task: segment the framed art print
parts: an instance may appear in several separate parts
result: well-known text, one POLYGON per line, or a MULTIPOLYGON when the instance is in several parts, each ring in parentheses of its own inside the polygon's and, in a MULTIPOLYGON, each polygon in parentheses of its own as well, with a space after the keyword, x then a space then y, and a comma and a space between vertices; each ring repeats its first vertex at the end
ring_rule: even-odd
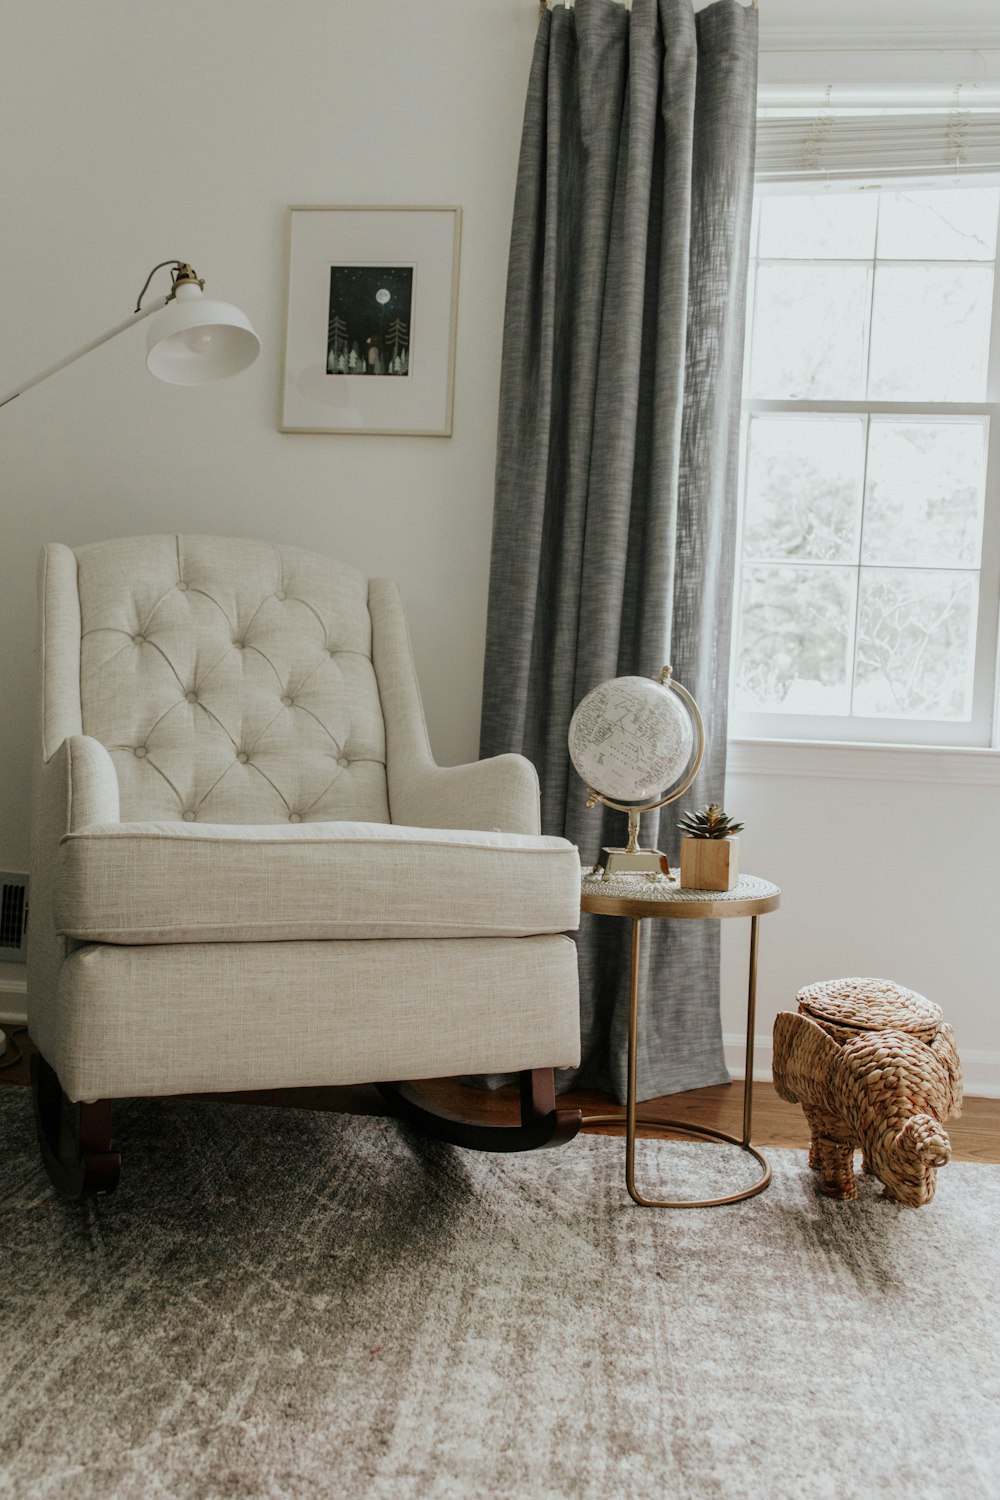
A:
POLYGON ((280 430, 291 433, 343 433, 451 436, 461 221, 460 207, 294 207, 290 209, 288 300, 284 377, 280 430))

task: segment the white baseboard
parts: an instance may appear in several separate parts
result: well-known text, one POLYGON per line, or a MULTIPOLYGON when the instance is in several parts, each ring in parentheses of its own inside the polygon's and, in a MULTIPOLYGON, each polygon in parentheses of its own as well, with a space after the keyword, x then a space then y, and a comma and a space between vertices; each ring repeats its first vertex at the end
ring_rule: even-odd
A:
POLYGON ((0 1024, 17 1025, 25 1025, 27 1020, 26 1007, 26 979, 21 976, 9 976, 0 972, 0 1024))
MULTIPOLYGON (((1000 1052, 994 1051, 960 1049, 964 1080, 964 1094, 970 1097, 1000 1098, 1000 1052)), ((745 1070, 745 1035, 737 1033, 724 1033, 723 1038, 727 1066, 734 1078, 743 1079, 745 1070)), ((771 1082, 772 1047, 770 1037, 758 1036, 755 1040, 753 1077, 755 1082, 771 1082)))

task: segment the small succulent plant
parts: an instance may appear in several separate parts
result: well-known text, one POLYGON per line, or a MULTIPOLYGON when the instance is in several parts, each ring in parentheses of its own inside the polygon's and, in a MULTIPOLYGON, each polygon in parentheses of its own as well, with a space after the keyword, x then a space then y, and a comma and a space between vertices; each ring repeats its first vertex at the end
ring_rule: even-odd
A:
POLYGON ((731 819, 723 810, 719 804, 711 803, 697 812, 687 812, 678 822, 678 826, 684 834, 694 838, 720 840, 736 834, 742 830, 744 825, 731 819))

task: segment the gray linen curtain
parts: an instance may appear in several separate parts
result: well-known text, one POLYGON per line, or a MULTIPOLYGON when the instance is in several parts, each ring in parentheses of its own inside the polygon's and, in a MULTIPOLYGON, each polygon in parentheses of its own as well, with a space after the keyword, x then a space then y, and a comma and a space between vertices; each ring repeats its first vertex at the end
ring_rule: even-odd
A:
MULTIPOLYGON (((630 13, 616 0, 578 0, 574 8, 558 5, 541 18, 528 89, 510 250, 500 403, 497 478, 481 743, 483 756, 517 748, 534 761, 541 779, 543 830, 575 841, 587 863, 625 838, 625 815, 584 807, 585 790, 567 758, 567 729, 574 706, 600 680, 623 674, 656 675, 666 661, 700 704, 709 736, 705 765, 683 806, 721 796, 724 778, 739 403, 755 126, 757 12, 723 0, 694 15, 690 0, 635 0, 630 13)), ((718 1000, 718 923, 647 923, 638 1079, 640 1099, 726 1080, 718 1000)), ((579 936, 584 1047, 581 1070, 560 1083, 603 1088, 624 1099, 626 1069, 628 922, 584 915, 579 936)), ((677 854, 676 806, 643 818, 643 841, 677 854)))

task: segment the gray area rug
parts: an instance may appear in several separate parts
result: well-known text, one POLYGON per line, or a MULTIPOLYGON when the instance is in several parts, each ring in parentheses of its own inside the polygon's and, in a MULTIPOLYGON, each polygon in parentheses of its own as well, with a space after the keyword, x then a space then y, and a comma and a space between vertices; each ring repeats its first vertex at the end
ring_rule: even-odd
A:
MULTIPOLYGON (((390 1121, 176 1101, 128 1103, 116 1113, 116 1134, 126 1154, 118 1195, 81 1208, 56 1201, 37 1165, 27 1090, 0 1089, 1 1495, 95 1500, 239 1497, 624 1500, 742 1497, 787 1500, 1000 1496, 999 1168, 955 1163, 940 1173, 937 1200, 919 1212, 889 1205, 870 1181, 850 1206, 818 1198, 803 1152, 774 1151, 775 1183, 764 1195, 730 1208, 676 1212, 637 1209, 623 1191, 621 1143, 595 1136, 527 1157, 490 1157, 425 1143, 390 1121)), ((640 1181, 649 1189, 695 1195, 734 1186, 746 1159, 709 1143, 642 1143, 640 1181)))

